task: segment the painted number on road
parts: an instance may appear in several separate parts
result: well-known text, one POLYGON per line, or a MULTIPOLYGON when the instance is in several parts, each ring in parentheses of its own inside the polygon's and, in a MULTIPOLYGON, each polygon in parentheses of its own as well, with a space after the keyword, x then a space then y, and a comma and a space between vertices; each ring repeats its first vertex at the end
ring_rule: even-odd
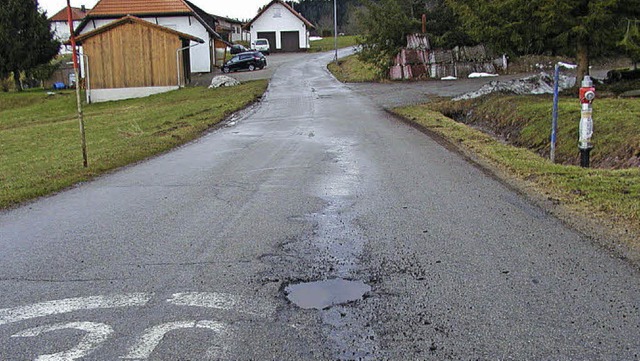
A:
MULTIPOLYGON (((0 309, 0 326, 37 318, 69 313, 74 311, 146 306, 153 297, 153 294, 138 293, 134 294, 72 298, 45 302, 14 308, 0 309)), ((89 322, 69 322, 41 326, 21 331, 11 336, 15 338, 28 338, 63 330, 79 330, 85 333, 79 343, 71 349, 52 354, 42 355, 35 358, 36 361, 68 361, 80 359, 93 353, 107 341, 114 331, 112 327, 103 323, 89 322)), ((192 292, 175 294, 165 302, 178 306, 201 307, 213 309, 233 311, 260 317, 268 317, 273 314, 276 309, 272 306, 255 302, 233 295, 218 293, 202 293, 192 292)), ((166 323, 148 328, 132 345, 125 356, 119 358, 125 360, 147 360, 168 333, 176 330, 193 329, 204 329, 212 332, 219 336, 225 331, 225 324, 220 322, 204 320, 197 321, 191 320, 166 323)))

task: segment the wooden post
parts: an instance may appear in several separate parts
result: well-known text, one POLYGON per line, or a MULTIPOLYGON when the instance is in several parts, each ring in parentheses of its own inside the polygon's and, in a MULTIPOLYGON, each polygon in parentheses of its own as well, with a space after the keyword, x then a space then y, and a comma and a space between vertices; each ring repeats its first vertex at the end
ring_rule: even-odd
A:
POLYGON ((79 68, 74 31, 72 11, 70 4, 70 0, 67 0, 67 15, 70 31, 70 38, 72 49, 72 55, 75 78, 76 96, 78 116, 81 138, 81 144, 83 159, 83 164, 84 168, 88 168, 88 162, 84 123, 82 105, 79 82, 80 80, 79 68))

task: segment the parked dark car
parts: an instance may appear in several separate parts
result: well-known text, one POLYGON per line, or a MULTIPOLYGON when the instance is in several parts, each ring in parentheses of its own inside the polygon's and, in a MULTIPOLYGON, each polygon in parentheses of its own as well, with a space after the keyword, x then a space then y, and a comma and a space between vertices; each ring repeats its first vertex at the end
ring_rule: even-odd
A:
POLYGON ((265 56, 261 52, 257 51, 252 51, 241 53, 236 55, 228 61, 223 64, 222 70, 224 73, 228 73, 232 71, 244 70, 245 69, 252 71, 256 69, 262 69, 267 66, 267 61, 265 56))
POLYGON ((233 55, 245 52, 247 52, 249 49, 240 44, 233 44, 230 48, 230 53, 233 55))

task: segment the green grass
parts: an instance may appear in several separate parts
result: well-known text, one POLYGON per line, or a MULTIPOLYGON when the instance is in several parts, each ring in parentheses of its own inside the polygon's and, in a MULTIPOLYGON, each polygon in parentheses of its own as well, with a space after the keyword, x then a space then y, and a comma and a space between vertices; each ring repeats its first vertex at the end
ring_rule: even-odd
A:
MULTIPOLYGON (((601 220, 620 234, 628 234, 627 243, 636 251, 640 250, 640 242, 632 234, 640 234, 640 168, 619 170, 585 169, 579 167, 554 164, 530 150, 506 144, 480 131, 454 121, 435 111, 428 104, 395 109, 396 113, 440 136, 452 143, 466 153, 495 169, 507 177, 515 179, 527 189, 533 189, 534 193, 539 194, 560 204, 572 213, 601 220)), ((527 108, 529 112, 541 105, 534 102, 533 108, 527 108)), ((514 102, 518 99, 506 97, 505 101, 514 102)), ((545 130, 543 137, 547 137, 549 132, 545 130)), ((619 106, 615 101, 612 105, 619 106)))
MULTIPOLYGON (((328 37, 321 40, 311 41, 310 44, 311 48, 308 50, 311 52, 322 52, 336 49, 335 48, 335 41, 334 37, 328 37)), ((338 36, 338 48, 344 48, 358 45, 358 36, 338 36)))
POLYGON ((257 81, 243 84, 237 87, 216 89, 198 88, 188 88, 144 98, 85 105, 84 110, 89 160, 89 168, 83 169, 76 109, 75 93, 66 91, 49 97, 43 92, 0 93, 0 208, 5 208, 33 198, 51 193, 111 170, 168 150, 176 146, 194 139, 232 113, 246 106, 260 97, 266 89, 267 81, 257 81))
MULTIPOLYGON (((473 114, 465 118, 464 122, 490 129, 509 138, 509 142, 533 150, 543 156, 548 156, 550 149, 549 141, 551 124, 552 96, 516 96, 494 95, 461 102, 440 102, 432 104, 432 108, 456 119, 461 115, 473 114)), ((640 99, 605 98, 594 101, 594 141, 595 147, 592 153, 592 163, 595 167, 622 168, 626 166, 625 162, 635 156, 640 157, 640 99)), ((562 97, 559 103, 558 136, 556 158, 558 162, 568 165, 579 165, 577 145, 578 128, 580 115, 580 104, 575 97, 562 97)))
POLYGON ((339 60, 338 65, 333 62, 328 65, 328 68, 333 75, 341 82, 349 82, 353 83, 360 82, 375 82, 380 80, 373 67, 359 60, 357 54, 354 54, 339 60))

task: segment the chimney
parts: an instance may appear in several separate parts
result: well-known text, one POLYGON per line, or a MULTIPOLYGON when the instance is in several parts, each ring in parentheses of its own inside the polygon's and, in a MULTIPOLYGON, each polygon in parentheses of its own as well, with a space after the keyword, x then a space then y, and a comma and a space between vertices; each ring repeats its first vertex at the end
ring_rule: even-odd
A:
POLYGON ((86 11, 86 6, 85 5, 81 5, 81 10, 84 14, 86 11))

